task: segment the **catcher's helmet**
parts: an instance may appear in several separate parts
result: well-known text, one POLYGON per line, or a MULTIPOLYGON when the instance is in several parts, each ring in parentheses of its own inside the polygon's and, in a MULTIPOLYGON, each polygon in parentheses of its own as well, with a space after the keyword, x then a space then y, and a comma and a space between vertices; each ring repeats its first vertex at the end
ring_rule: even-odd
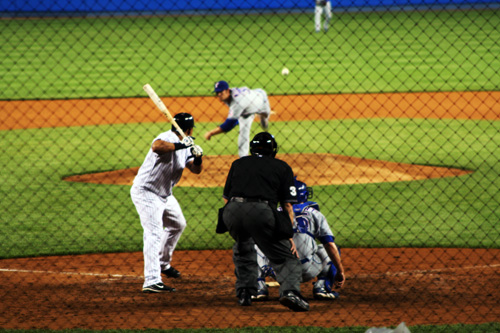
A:
POLYGON ((278 151, 278 146, 274 136, 269 133, 265 132, 260 133, 256 134, 250 143, 250 151, 252 155, 263 155, 268 156, 275 157, 278 151))
MULTIPOLYGON (((181 129, 185 132, 194 127, 194 119, 192 115, 188 113, 179 113, 174 116, 174 119, 181 129)), ((177 131, 174 125, 172 125, 172 131, 177 131)))
POLYGON ((309 199, 313 197, 313 190, 311 187, 307 187, 305 183, 300 181, 295 177, 294 179, 295 185, 297 192, 297 202, 300 203, 306 202, 309 199))

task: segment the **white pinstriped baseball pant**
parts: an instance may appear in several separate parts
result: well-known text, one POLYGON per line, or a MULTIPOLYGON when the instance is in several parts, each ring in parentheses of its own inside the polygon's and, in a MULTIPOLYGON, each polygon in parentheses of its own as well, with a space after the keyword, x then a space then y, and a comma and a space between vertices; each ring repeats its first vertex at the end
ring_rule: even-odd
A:
POLYGON ((144 287, 161 282, 162 282, 161 271, 169 268, 173 253, 178 242, 186 226, 186 221, 179 204, 177 200, 173 195, 163 198, 149 191, 132 187, 131 192, 131 197, 139 215, 141 224, 144 231, 143 235, 144 273, 144 287))

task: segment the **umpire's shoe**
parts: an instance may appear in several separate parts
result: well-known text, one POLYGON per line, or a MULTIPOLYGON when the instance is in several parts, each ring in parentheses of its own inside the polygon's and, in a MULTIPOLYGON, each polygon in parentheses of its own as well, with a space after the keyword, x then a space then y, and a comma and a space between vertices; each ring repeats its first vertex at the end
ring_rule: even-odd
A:
POLYGON ((287 307, 296 312, 302 312, 309 311, 309 304, 300 294, 300 293, 293 291, 286 291, 280 298, 279 300, 281 304, 287 307))
POLYGON ((168 277, 175 278, 179 278, 181 275, 181 273, 177 270, 171 266, 171 267, 165 270, 163 270, 160 272, 168 277))
POLYGON ((142 292, 145 293, 154 293, 171 292, 175 292, 176 290, 175 288, 167 286, 160 282, 161 283, 154 284, 149 286, 143 287, 142 292))
POLYGON ((239 292, 238 301, 239 305, 244 306, 250 306, 252 302, 251 298, 251 294, 249 290, 249 289, 244 288, 239 292))

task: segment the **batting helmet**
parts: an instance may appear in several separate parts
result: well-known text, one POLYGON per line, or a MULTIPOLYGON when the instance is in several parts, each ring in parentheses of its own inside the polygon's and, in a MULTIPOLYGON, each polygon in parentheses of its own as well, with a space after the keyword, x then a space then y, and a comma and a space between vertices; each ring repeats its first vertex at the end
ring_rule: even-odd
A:
POLYGON ((294 179, 297 192, 297 202, 300 203, 306 202, 309 199, 313 197, 313 190, 311 187, 307 187, 305 183, 300 181, 295 177, 294 179))
POLYGON ((274 136, 267 132, 263 132, 256 134, 250 143, 250 151, 252 155, 263 155, 268 156, 275 157, 278 151, 278 146, 274 136))
MULTIPOLYGON (((174 119, 181 129, 185 132, 194 127, 194 119, 192 115, 188 113, 179 113, 174 116, 174 119)), ((174 125, 172 125, 172 131, 177 131, 174 125)))

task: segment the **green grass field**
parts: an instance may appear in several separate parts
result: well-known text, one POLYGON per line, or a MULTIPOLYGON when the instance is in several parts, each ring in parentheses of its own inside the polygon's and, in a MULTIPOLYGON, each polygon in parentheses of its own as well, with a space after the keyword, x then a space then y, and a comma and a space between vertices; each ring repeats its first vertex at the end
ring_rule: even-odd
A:
MULTIPOLYGON (((423 181, 315 187, 315 200, 319 202, 343 247, 415 246, 470 247, 499 247, 500 231, 495 227, 500 215, 498 209, 500 180, 498 165, 500 123, 486 121, 374 119, 315 122, 314 126, 333 129, 329 141, 308 145, 315 138, 306 129, 313 125, 305 122, 293 130, 302 138, 301 145, 282 139, 281 151, 286 153, 325 152, 400 162, 453 167, 474 170, 471 175, 423 181), (387 132, 406 129, 389 142, 387 132), (349 140, 353 133, 358 133, 355 140, 349 140)), ((3 168, 1 178, 3 226, 1 257, 116 251, 140 251, 142 246, 142 230, 129 195, 129 186, 87 184, 65 182, 60 179, 69 175, 128 168, 141 165, 152 133, 161 131, 161 123, 0 131, 0 149, 7 152, 0 157, 3 168)), ((227 248, 233 243, 228 236, 215 235, 216 208, 222 205, 222 188, 176 188, 175 193, 189 222, 178 247, 182 249, 227 248)), ((206 147, 206 151, 227 151, 234 142, 236 133, 229 133, 206 147)), ((282 138, 287 136, 288 123, 272 123, 272 129, 282 138)), ((214 124, 199 124, 196 130, 202 133, 214 124)))
POLYGON ((0 99, 66 98, 143 96, 142 86, 146 81, 161 89, 161 95, 178 96, 209 95, 213 83, 223 78, 236 86, 243 84, 253 87, 262 86, 271 94, 427 91, 498 90, 500 85, 499 32, 500 18, 496 10, 458 11, 368 12, 337 14, 332 21, 332 26, 328 34, 314 34, 311 14, 151 17, 46 19, 36 20, 0 20, 0 57, 2 61, 0 87, 0 99), (284 79, 279 73, 285 64, 293 73, 284 79))
MULTIPOLYGON (((311 17, 307 14, 186 17, 155 17, 21 20, 0 20, 3 64, 1 68, 0 97, 6 99, 104 97, 142 96, 142 83, 149 82, 168 88, 168 95, 208 95, 212 82, 221 78, 251 86, 262 85, 272 94, 290 93, 483 90, 498 89, 500 61, 498 57, 499 17, 495 11, 432 11, 424 12, 351 13, 336 17, 330 35, 316 35, 303 28, 310 25, 311 17), (284 63, 293 71, 289 77, 276 76, 284 63), (315 73, 331 73, 326 80, 315 81, 315 73), (253 52, 231 52, 234 48, 253 52), (164 30, 177 32, 166 37, 164 30)), ((345 247, 388 246, 499 247, 498 213, 500 180, 498 163, 500 134, 498 121, 383 119, 273 123, 271 129, 276 134, 283 153, 329 152, 338 154, 399 162, 460 168, 475 171, 468 176, 422 181, 344 186, 326 186, 315 189, 316 197, 331 224, 339 242, 345 247)), ((163 123, 118 125, 0 131, 0 183, 3 232, 0 258, 90 252, 141 251, 142 232, 127 186, 69 183, 61 180, 63 176, 140 166, 151 139, 166 127, 163 123)), ((213 234, 216 210, 221 204, 221 188, 177 188, 175 194, 180 200, 189 223, 179 245, 180 249, 227 248, 233 243, 228 237, 213 234)), ((235 131, 204 144, 206 154, 230 154, 237 135, 235 131)), ((196 130, 199 135, 216 124, 199 124, 196 130)))

